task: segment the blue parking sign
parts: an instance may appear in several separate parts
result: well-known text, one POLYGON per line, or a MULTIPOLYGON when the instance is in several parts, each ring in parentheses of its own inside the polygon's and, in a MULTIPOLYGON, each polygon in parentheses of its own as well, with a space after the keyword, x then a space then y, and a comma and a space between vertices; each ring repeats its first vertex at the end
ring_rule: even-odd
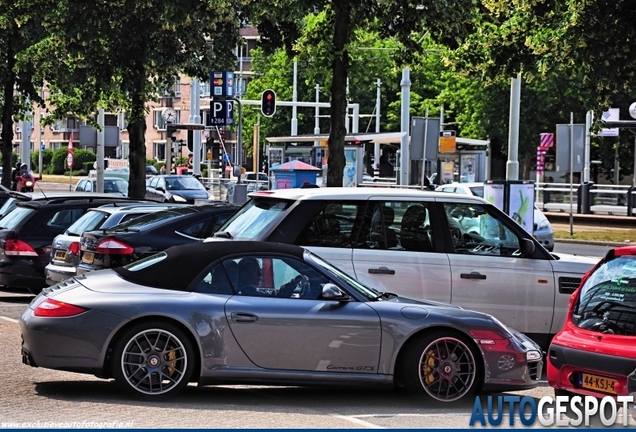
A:
POLYGON ((45 144, 41 144, 40 149, 41 151, 45 151, 46 147, 45 149, 45 144))

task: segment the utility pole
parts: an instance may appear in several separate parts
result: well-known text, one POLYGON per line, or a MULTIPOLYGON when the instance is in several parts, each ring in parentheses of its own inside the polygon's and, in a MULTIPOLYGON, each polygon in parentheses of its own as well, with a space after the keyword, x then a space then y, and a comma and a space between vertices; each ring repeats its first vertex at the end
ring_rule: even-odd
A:
POLYGON ((98 117, 97 122, 99 126, 97 133, 97 153, 96 176, 96 192, 104 193, 104 157, 105 135, 105 114, 103 108, 99 108, 98 113, 98 117))
MULTIPOLYGON (((381 87, 382 81, 379 79, 377 79, 376 84, 376 102, 375 117, 375 132, 380 134, 381 105, 381 87)), ((374 169, 374 173, 372 173, 375 177, 379 176, 379 162, 381 150, 380 142, 374 142, 374 161, 373 165, 374 169)))
POLYGON ((521 73, 515 78, 511 78, 510 103, 509 136, 508 153, 508 159, 506 167, 506 180, 519 180, 519 174, 518 150, 519 136, 520 97, 521 89, 521 73))
POLYGON ((405 132, 401 139, 400 150, 400 164, 399 173, 397 179, 397 183, 401 185, 408 185, 410 172, 409 167, 409 159, 410 155, 409 150, 410 105, 410 88, 411 86, 410 73, 408 68, 404 68, 402 72, 401 88, 402 92, 401 97, 401 132, 405 132))
MULTIPOLYGON (((198 78, 192 78, 191 81, 190 108, 190 115, 188 121, 191 124, 201 124, 200 107, 200 84, 198 78)), ((192 130, 192 136, 193 140, 192 145, 193 153, 192 172, 194 176, 200 177, 201 173, 200 167, 201 163, 201 130, 192 130)))

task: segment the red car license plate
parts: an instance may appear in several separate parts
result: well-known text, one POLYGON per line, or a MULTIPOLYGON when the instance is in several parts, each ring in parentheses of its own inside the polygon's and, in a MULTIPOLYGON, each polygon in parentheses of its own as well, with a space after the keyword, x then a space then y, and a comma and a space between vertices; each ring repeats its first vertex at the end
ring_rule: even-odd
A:
POLYGON ((581 388, 587 389, 594 390, 607 393, 616 394, 616 392, 614 389, 616 383, 615 379, 599 376, 591 374, 581 373, 579 380, 579 384, 581 388))

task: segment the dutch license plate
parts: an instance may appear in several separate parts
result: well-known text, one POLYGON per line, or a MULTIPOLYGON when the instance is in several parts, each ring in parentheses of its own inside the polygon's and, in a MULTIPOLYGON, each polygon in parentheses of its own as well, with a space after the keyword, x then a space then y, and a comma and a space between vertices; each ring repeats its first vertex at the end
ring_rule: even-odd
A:
POLYGON ((55 259, 60 260, 65 260, 66 258, 66 251, 62 250, 59 250, 55 252, 55 259))
POLYGON ((603 377, 591 374, 581 373, 579 380, 579 384, 581 388, 599 391, 607 393, 616 394, 615 388, 616 380, 611 378, 603 377))
POLYGON ((83 263, 92 264, 94 260, 94 253, 92 252, 84 252, 82 256, 82 261, 83 263))

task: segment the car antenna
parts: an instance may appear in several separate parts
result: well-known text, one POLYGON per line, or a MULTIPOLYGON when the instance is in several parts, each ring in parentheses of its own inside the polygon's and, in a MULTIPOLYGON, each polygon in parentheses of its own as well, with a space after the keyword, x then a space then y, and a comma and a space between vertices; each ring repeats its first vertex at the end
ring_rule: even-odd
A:
MULTIPOLYGON (((43 189, 41 187, 39 183, 39 181, 36 181, 35 183, 38 187, 43 195, 45 199, 49 199, 48 198, 45 193, 43 189)), ((41 182, 42 178, 40 175, 40 180, 41 182)))

